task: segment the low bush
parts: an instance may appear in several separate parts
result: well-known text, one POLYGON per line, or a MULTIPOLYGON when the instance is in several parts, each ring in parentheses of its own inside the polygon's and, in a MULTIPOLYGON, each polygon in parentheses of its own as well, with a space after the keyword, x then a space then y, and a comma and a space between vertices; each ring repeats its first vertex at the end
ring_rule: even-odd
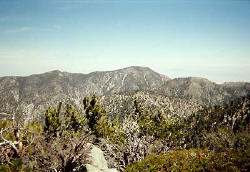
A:
POLYGON ((229 149, 225 152, 217 153, 209 150, 189 149, 191 150, 181 150, 173 151, 167 154, 154 155, 150 155, 141 161, 130 165, 124 170, 127 172, 137 171, 144 172, 155 171, 159 172, 172 171, 250 171, 250 157, 249 152, 245 151, 238 152, 237 150, 229 149))

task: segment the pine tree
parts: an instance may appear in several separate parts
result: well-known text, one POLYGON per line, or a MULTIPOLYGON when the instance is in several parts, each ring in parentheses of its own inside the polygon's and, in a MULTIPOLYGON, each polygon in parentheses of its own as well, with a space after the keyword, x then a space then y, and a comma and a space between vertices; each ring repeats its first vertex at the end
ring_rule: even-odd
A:
POLYGON ((62 104, 62 102, 59 102, 57 109, 54 109, 50 107, 46 110, 45 115, 45 122, 44 131, 49 134, 55 137, 59 134, 60 134, 62 121, 60 117, 60 113, 62 104))

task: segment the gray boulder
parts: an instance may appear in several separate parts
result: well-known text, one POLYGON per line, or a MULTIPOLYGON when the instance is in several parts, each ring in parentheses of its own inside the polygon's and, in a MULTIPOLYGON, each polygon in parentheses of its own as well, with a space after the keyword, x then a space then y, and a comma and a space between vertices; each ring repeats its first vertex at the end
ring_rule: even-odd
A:
POLYGON ((109 169, 102 150, 96 146, 92 145, 92 148, 90 152, 88 160, 90 163, 85 165, 87 172, 119 172, 115 169, 109 169))

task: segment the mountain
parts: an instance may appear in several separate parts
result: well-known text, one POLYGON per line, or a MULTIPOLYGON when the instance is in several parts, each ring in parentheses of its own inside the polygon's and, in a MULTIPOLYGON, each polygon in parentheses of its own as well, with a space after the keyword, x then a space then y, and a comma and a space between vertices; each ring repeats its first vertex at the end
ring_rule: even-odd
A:
POLYGON ((69 102, 78 106, 79 106, 82 101, 83 97, 93 95, 91 94, 104 95, 128 91, 143 90, 152 90, 157 88, 170 79, 168 77, 155 72, 149 68, 134 66, 118 70, 103 72, 94 72, 87 74, 70 73, 58 71, 53 71, 41 74, 36 74, 25 77, 19 77, 13 76, 0 78, 0 112, 12 113, 17 112, 23 116, 26 120, 37 118, 47 107, 56 105, 58 101, 69 102))
POLYGON ((117 118, 123 118, 127 113, 131 113, 134 99, 138 98, 147 108, 152 109, 156 108, 163 111, 167 115, 178 117, 185 116, 198 109, 202 105, 219 104, 233 99, 237 97, 245 96, 250 93, 250 83, 231 83, 217 84, 203 78, 192 77, 184 78, 171 79, 154 71, 146 67, 133 66, 122 69, 111 71, 94 72, 86 74, 62 72, 57 70, 40 74, 36 74, 25 77, 12 76, 6 77, 0 77, 0 114, 10 114, 17 113, 26 121, 36 118, 40 118, 48 106, 56 106, 59 101, 70 103, 78 108, 82 108, 82 99, 86 96, 90 96, 96 93, 100 98, 101 102, 105 107, 113 118, 115 113, 117 118), (123 111, 125 105, 127 110, 123 111))
POLYGON ((156 92, 165 95, 172 97, 184 98, 185 99, 195 100, 202 104, 207 106, 209 105, 220 104, 224 102, 227 102, 236 98, 239 97, 245 96, 250 94, 250 83, 238 82, 233 82, 221 84, 217 84, 208 80, 204 78, 193 77, 190 77, 186 78, 179 78, 173 79, 168 81, 160 87, 156 89, 156 92))

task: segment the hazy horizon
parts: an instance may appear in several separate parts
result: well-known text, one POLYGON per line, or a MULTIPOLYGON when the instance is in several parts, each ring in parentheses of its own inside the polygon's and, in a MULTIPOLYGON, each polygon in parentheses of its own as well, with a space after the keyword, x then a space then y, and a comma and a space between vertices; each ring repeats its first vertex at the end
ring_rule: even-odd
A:
POLYGON ((196 0, 188 1, 160 0, 156 1, 144 0, 91 0, 40 0, 34 1, 0 0, 0 76, 23 76, 57 70, 73 73, 88 73, 96 71, 109 71, 132 66, 141 66, 148 67, 157 72, 173 78, 193 76, 206 78, 216 83, 244 81, 250 83, 250 1, 200 1, 196 0))

